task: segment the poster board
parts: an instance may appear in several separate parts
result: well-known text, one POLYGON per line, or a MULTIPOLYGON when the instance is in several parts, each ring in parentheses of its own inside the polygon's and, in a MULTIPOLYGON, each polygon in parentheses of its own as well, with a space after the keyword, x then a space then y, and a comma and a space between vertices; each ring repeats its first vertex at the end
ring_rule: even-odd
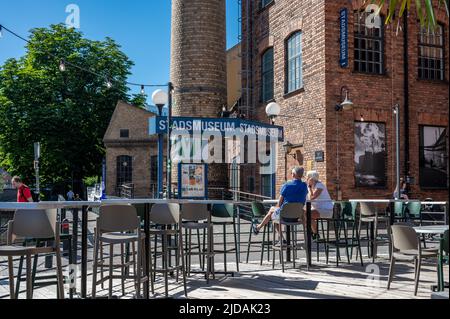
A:
POLYGON ((194 164, 180 163, 178 169, 179 174, 178 178, 179 196, 180 199, 208 199, 208 183, 207 179, 208 173, 208 168, 207 164, 194 164))

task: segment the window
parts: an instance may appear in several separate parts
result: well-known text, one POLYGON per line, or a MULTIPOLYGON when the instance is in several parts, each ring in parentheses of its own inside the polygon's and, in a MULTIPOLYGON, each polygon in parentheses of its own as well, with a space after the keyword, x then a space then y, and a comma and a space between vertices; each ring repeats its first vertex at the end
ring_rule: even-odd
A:
POLYGON ((420 126, 419 160, 420 182, 420 186, 426 188, 433 188, 444 189, 448 188, 448 167, 447 130, 445 127, 429 126, 420 126))
POLYGON ((121 186, 125 184, 132 183, 132 174, 133 170, 132 165, 132 157, 130 156, 120 156, 118 157, 117 158, 117 186, 121 186))
POLYGON ((419 38, 419 56, 418 71, 420 79, 433 80, 444 80, 444 48, 443 27, 439 24, 434 31, 425 27, 421 27, 419 38))
POLYGON ((287 93, 295 91, 303 87, 302 76, 302 49, 301 44, 302 36, 301 32, 295 32, 287 41, 287 93))
POLYGON ((158 180, 158 156, 151 156, 151 165, 150 163, 151 169, 151 182, 156 184, 158 180))
POLYGON ((120 132, 120 138, 129 138, 129 130, 127 129, 121 129, 120 132))
POLYGON ((261 175, 261 195, 267 197, 272 198, 272 175, 261 175))
POLYGON ((262 9, 266 7, 274 1, 275 0, 260 0, 260 8, 262 9))
MULTIPOLYGON (((384 60, 383 62, 384 46, 383 31, 382 27, 374 27, 370 28, 366 27, 366 20, 371 13, 357 11, 355 12, 354 41, 354 67, 355 71, 373 74, 383 74, 384 70, 384 60)), ((381 26, 385 25, 381 16, 381 26)))
POLYGON ((262 101, 265 102, 272 100, 274 97, 274 52, 273 48, 269 48, 262 56, 262 89, 261 87, 262 93, 262 101))

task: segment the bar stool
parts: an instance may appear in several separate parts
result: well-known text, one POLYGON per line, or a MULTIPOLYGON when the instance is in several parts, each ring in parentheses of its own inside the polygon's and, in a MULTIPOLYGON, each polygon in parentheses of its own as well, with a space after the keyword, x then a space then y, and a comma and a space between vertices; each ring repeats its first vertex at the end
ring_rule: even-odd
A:
POLYGON ((212 221, 213 226, 223 226, 223 250, 216 250, 214 247, 214 254, 220 253, 224 253, 224 271, 227 275, 227 254, 235 252, 236 262, 236 268, 239 273, 239 252, 237 235, 236 222, 236 215, 235 208, 233 204, 213 204, 211 215, 216 219, 212 221), (227 226, 231 225, 233 226, 234 238, 234 248, 227 249, 227 226), (233 219, 230 221, 218 221, 221 219, 229 219, 233 219))
MULTIPOLYGON (((162 267, 160 268, 154 267, 151 271, 151 278, 155 273, 160 273, 164 274, 165 286, 165 294, 167 298, 169 297, 168 290, 168 274, 176 271, 176 281, 178 282, 180 269, 182 271, 184 292, 184 293, 187 298, 186 277, 186 272, 183 241, 183 228, 181 223, 180 208, 179 204, 156 204, 152 206, 150 214, 150 222, 161 227, 150 230, 150 233, 156 237, 161 236, 162 242, 162 250, 161 254, 162 258, 162 267), (174 267, 169 266, 170 252, 171 250, 168 241, 169 236, 174 236, 179 240, 175 248, 176 264, 174 267), (176 226, 173 228, 169 228, 169 226, 176 226)), ((157 246, 155 246, 155 253, 157 253, 157 246)), ((154 289, 152 284, 152 293, 154 293, 154 289)))
MULTIPOLYGON (((246 262, 247 263, 249 262, 249 258, 251 247, 251 245, 259 243, 252 243, 253 225, 259 224, 266 214, 266 210, 263 203, 259 202, 252 202, 252 217, 249 234, 247 253, 246 262)), ((263 236, 261 244, 261 250, 260 265, 264 264, 263 263, 264 255, 265 248, 267 247, 267 258, 270 262, 270 248, 272 244, 270 241, 270 235, 272 223, 270 221, 268 225, 264 227, 263 232, 263 236), (267 241, 265 240, 267 235, 267 241)))
MULTIPOLYGON (((379 243, 384 242, 391 243, 390 238, 390 219, 386 216, 379 214, 379 210, 374 203, 364 203, 359 203, 360 207, 359 230, 361 234, 363 224, 367 224, 367 237, 369 257, 372 257, 372 262, 374 263, 377 256, 377 247, 379 243), (378 239, 378 235, 379 223, 385 223, 388 233, 388 237, 386 240, 382 240, 378 239), (369 227, 371 227, 371 230, 369 234, 369 227)), ((389 249, 389 253, 392 251, 389 249)))
MULTIPOLYGON (((297 240, 297 233, 296 228, 299 226, 304 226, 303 222, 304 220, 304 205, 300 203, 289 203, 282 206, 280 213, 280 220, 273 220, 273 251, 273 255, 272 268, 275 269, 275 252, 279 250, 280 257, 280 261, 282 265, 282 272, 285 273, 284 252, 289 249, 293 250, 294 254, 293 262, 293 266, 295 269, 296 261, 296 253, 300 245, 298 245, 297 240), (283 238, 283 234, 287 229, 289 227, 295 230, 292 232, 293 236, 293 240, 289 243, 284 243, 283 238), (275 244, 276 240, 276 231, 277 225, 279 225, 278 240, 278 245, 275 244)), ((305 243, 306 241, 306 231, 303 232, 305 243)))
POLYGON ((31 258, 33 255, 42 254, 55 253, 57 265, 57 294, 59 299, 64 299, 64 287, 62 269, 62 265, 60 241, 60 226, 57 220, 57 209, 50 209, 46 210, 19 210, 15 212, 14 219, 8 223, 7 245, 0 247, 0 256, 4 256, 8 257, 9 280, 10 288, 10 299, 16 299, 14 288, 13 257, 20 257, 25 256, 26 260, 27 294, 27 299, 32 299, 32 273, 31 258), (30 247, 19 246, 15 245, 17 237, 24 238, 53 238, 52 245, 47 247, 38 247, 34 246, 30 247))
MULTIPOLYGON (((214 255, 212 250, 213 244, 213 230, 211 220, 211 215, 206 204, 199 204, 190 203, 181 205, 181 213, 182 227, 185 231, 185 251, 187 252, 185 256, 186 260, 185 264, 187 269, 188 276, 190 275, 191 267, 191 255, 198 255, 200 260, 206 260, 207 267, 206 268, 206 279, 208 284, 209 282, 211 272, 214 279, 214 255), (206 248, 204 242, 203 249, 199 241, 198 244, 199 253, 193 253, 192 248, 192 230, 197 231, 197 237, 200 237, 199 230, 203 232, 203 237, 207 239, 206 248)), ((202 262, 200 262, 200 267, 202 267, 202 262)))
POLYGON ((96 291, 97 285, 105 281, 109 281, 109 291, 108 296, 111 300, 113 296, 113 279, 121 279, 122 283, 122 294, 124 294, 124 281, 127 279, 133 279, 135 283, 136 293, 136 297, 140 299, 140 292, 141 284, 149 280, 145 275, 146 271, 145 267, 144 234, 141 233, 140 222, 134 207, 130 205, 105 205, 100 207, 99 216, 97 220, 97 226, 95 230, 93 277, 92 298, 96 298, 96 291), (135 250, 132 256, 133 260, 130 262, 124 262, 124 250, 123 248, 125 244, 132 244, 134 248, 137 242, 137 253, 135 250), (99 252, 103 250, 103 244, 109 245, 109 262, 107 265, 102 258, 99 262, 99 252), (120 245, 121 249, 121 264, 114 265, 114 245, 120 245), (103 268, 108 268, 109 272, 108 276, 104 277, 97 281, 98 267, 103 274, 103 268), (125 269, 133 265, 134 270, 133 277, 125 273, 125 269), (114 275, 114 269, 121 269, 121 275, 114 275))

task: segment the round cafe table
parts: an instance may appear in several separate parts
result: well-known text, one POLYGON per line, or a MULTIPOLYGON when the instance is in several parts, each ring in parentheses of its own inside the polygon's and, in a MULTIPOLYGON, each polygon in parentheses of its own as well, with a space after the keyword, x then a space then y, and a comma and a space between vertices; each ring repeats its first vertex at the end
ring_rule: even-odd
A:
POLYGON ((443 235, 449 228, 449 226, 447 225, 436 225, 434 226, 424 226, 414 227, 415 231, 419 234, 424 234, 439 235, 443 235))

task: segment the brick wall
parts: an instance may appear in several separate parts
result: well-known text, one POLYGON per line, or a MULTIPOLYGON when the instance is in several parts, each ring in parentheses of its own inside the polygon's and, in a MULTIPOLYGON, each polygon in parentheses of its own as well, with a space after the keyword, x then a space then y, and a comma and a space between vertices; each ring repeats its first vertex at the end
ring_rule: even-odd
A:
MULTIPOLYGON (((247 28, 247 1, 243 1, 243 39, 242 43, 243 59, 243 70, 253 66, 250 78, 252 92, 250 104, 254 107, 257 120, 266 121, 265 110, 266 103, 260 102, 261 54, 269 47, 274 46, 275 84, 275 101, 281 105, 283 115, 304 118, 303 120, 279 118, 276 123, 286 127, 286 140, 296 145, 304 139, 304 146, 293 151, 302 155, 300 161, 288 156, 287 167, 302 164, 318 170, 334 198, 338 197, 337 179, 341 184, 342 198, 369 197, 391 197, 395 186, 395 137, 392 106, 400 103, 401 127, 401 161, 404 165, 404 137, 407 133, 410 138, 410 175, 416 179, 416 185, 412 185, 413 198, 431 197, 437 200, 448 199, 447 191, 419 189, 419 124, 448 126, 448 72, 449 50, 448 41, 445 41, 445 82, 435 82, 419 80, 417 71, 418 57, 418 24, 414 4, 409 17, 409 98, 410 120, 408 132, 404 130, 404 101, 403 34, 395 23, 384 27, 384 42, 385 75, 368 75, 354 71, 354 18, 353 14, 357 1, 338 0, 334 1, 276 0, 265 9, 259 11, 258 0, 251 2, 252 10, 250 28, 247 28), (354 122, 361 120, 361 116, 367 121, 383 122, 386 126, 387 140, 387 187, 380 189, 355 187, 355 162, 354 122), (285 95, 285 40, 290 33, 297 30, 302 31, 304 89, 290 95, 285 95), (344 69, 339 66, 339 10, 344 7, 349 8, 349 67, 344 69), (355 103, 353 111, 336 113, 335 105, 341 102, 341 88, 345 85, 350 91, 350 98, 355 103), (320 150, 325 151, 325 163, 314 163, 314 153, 320 150), (316 120, 306 118, 322 118, 322 125, 316 120), (249 49, 251 53, 250 60, 245 57, 249 49), (250 37, 250 45, 247 45, 246 37, 250 37)), ((278 190, 285 179, 285 155, 280 146, 278 154, 277 185, 278 190)), ((441 23, 445 23, 444 38, 448 38, 448 18, 439 17, 441 23)), ((247 86, 247 76, 243 72, 243 87, 247 86)), ((404 177, 404 166, 401 171, 404 177)))

